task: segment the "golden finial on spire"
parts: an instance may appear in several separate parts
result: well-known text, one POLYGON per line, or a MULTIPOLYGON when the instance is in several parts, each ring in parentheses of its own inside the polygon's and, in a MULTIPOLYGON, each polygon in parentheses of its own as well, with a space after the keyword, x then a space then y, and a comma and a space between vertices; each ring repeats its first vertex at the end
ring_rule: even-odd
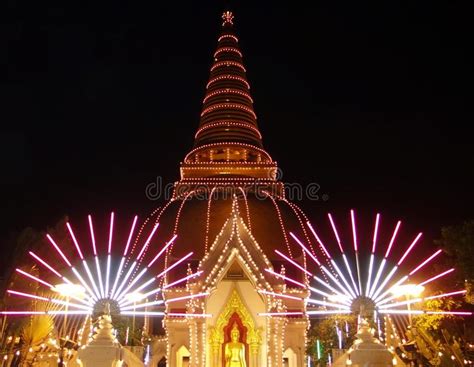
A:
POLYGON ((222 18, 224 21, 222 25, 223 26, 227 24, 228 23, 232 25, 233 25, 233 21, 234 17, 233 13, 230 11, 225 11, 222 16, 222 18))

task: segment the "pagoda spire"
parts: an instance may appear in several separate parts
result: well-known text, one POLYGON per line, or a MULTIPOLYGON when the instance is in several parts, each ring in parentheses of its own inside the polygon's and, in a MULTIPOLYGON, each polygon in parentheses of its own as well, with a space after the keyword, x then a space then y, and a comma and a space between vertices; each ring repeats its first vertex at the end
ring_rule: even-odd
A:
POLYGON ((232 183, 257 179, 265 181, 275 182, 277 166, 268 153, 263 149, 262 138, 257 123, 257 118, 253 106, 253 100, 250 93, 250 86, 246 76, 246 71, 243 61, 238 39, 234 30, 234 16, 232 12, 226 10, 222 16, 222 26, 216 49, 213 55, 214 59, 211 69, 201 112, 199 128, 196 133, 194 147, 186 156, 181 164, 181 180, 178 186, 191 182, 221 182, 228 181, 232 183))
POLYGON ((234 14, 230 11, 225 11, 222 16, 222 29, 214 56, 214 60, 207 85, 201 113, 199 128, 195 138, 195 147, 209 144, 225 142, 238 142, 262 148, 261 135, 257 126, 257 118, 253 108, 253 100, 250 94, 250 86, 246 76, 246 70, 243 62, 238 40, 234 30, 234 14))

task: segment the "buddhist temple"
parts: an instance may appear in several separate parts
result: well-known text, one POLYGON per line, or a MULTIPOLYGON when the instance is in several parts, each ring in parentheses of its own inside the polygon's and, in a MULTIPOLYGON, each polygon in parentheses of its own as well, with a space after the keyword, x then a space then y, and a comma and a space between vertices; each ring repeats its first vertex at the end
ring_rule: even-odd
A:
MULTIPOLYGON (((466 253, 464 239, 469 237, 468 221, 461 227, 442 227, 441 239, 423 247, 419 243, 424 233, 413 234, 410 226, 389 218, 382 221, 380 211, 373 218, 373 222, 358 219, 355 208, 350 210, 344 222, 348 229, 339 231, 332 214, 327 212, 328 225, 319 232, 298 205, 291 201, 295 187, 282 181, 280 167, 266 148, 260 127, 272 128, 275 122, 258 118, 237 29, 239 23, 230 10, 216 20, 216 47, 210 51, 209 74, 204 90, 201 108, 194 121, 179 122, 195 127, 194 142, 182 152, 182 160, 175 165, 180 178, 167 188, 163 202, 143 217, 117 214, 112 210, 107 218, 95 220, 91 214, 76 226, 65 215, 55 226, 39 232, 29 227, 5 243, 13 248, 4 270, 0 367, 32 366, 107 367, 366 367, 472 365, 467 324, 452 323, 451 316, 472 317, 472 307, 460 311, 459 306, 471 304, 472 286, 465 277, 451 278, 436 286, 434 281, 454 272, 455 252, 466 253), (462 238, 462 251, 452 245, 462 238), (449 257, 435 265, 443 253, 449 257), (453 296, 463 297, 463 301, 454 301, 453 296), (390 230, 379 230, 381 223, 390 230), (451 281, 454 289, 445 289, 451 281)), ((128 28, 120 28, 121 38, 129 40, 128 28)), ((52 176, 45 189, 56 188, 52 176)), ((306 162, 304 157, 292 160, 294 164, 306 162)))
POLYGON ((274 312, 305 312, 306 289, 289 284, 268 271, 284 274, 288 271, 293 272, 292 276, 304 282, 303 272, 285 268, 282 259, 275 251, 280 251, 305 266, 306 259, 300 246, 289 237, 291 231, 307 241, 313 251, 320 251, 309 234, 306 216, 299 207, 285 198, 284 185, 277 178, 277 164, 264 148, 262 136, 259 130, 250 87, 232 13, 226 11, 222 17, 222 24, 213 58, 193 148, 185 155, 180 167, 181 179, 175 183, 173 198, 155 211, 148 221, 148 226, 159 223, 156 242, 163 243, 176 236, 174 243, 167 251, 166 266, 193 250, 185 266, 176 267, 166 278, 165 298, 183 297, 182 301, 167 304, 167 315, 163 323, 167 342, 166 360, 169 366, 216 367, 277 367, 282 366, 295 367, 304 365, 306 342, 305 337, 309 322, 306 316, 260 316, 274 312), (241 345, 244 357, 229 357, 226 351, 237 333, 238 338, 233 345, 241 345), (172 318, 171 313, 205 314, 210 317, 172 318), (295 293, 299 300, 273 297, 272 292, 295 293), (175 280, 196 273, 201 275, 173 287, 175 280), (189 299, 189 295, 205 293, 204 297, 189 299))

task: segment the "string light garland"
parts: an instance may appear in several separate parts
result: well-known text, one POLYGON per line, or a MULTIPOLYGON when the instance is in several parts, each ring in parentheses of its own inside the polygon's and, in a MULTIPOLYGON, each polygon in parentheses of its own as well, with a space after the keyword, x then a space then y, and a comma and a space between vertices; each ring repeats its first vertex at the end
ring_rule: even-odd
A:
POLYGON ((227 52, 231 52, 235 53, 241 57, 243 56, 239 49, 234 47, 220 47, 222 48, 218 48, 214 54, 214 57, 217 57, 220 53, 227 52))
POLYGON ((230 38, 234 40, 238 43, 239 42, 238 38, 234 35, 230 34, 225 34, 223 35, 218 38, 218 42, 219 42, 226 38, 230 38))
POLYGON ((201 114, 201 118, 207 114, 216 110, 222 110, 237 109, 242 110, 246 112, 251 114, 255 119, 257 118, 255 112, 250 108, 242 104, 232 103, 219 103, 221 104, 217 104, 211 105, 211 106, 204 109, 201 114))
POLYGON ((246 72, 246 70, 242 63, 237 62, 228 60, 224 61, 219 61, 214 63, 210 70, 211 72, 215 70, 217 68, 224 66, 228 67, 229 66, 234 66, 239 68, 243 71, 246 72))
POLYGON ((220 88, 222 89, 218 89, 211 91, 208 92, 203 100, 203 103, 206 103, 208 99, 214 96, 224 94, 238 94, 236 95, 242 96, 246 98, 253 104, 253 100, 249 93, 247 93, 239 89, 233 88, 220 88))
POLYGON ((230 74, 223 74, 225 75, 220 75, 210 79, 206 86, 206 89, 209 89, 210 86, 215 83, 224 80, 233 80, 238 81, 244 84, 247 88, 248 89, 250 89, 250 86, 246 79, 240 76, 238 76, 230 74))
POLYGON ((248 202, 247 198, 247 194, 243 188, 239 186, 238 188, 239 190, 242 194, 244 201, 246 211, 247 221, 247 225, 251 233, 252 229, 251 222, 250 211, 248 202))
POLYGON ((217 187, 213 187, 210 192, 207 206, 206 219, 205 238, 205 253, 209 252, 208 251, 209 234, 210 220, 210 212, 212 201, 213 195, 217 187))
POLYGON ((265 191, 264 194, 268 195, 267 196, 272 202, 275 208, 280 226, 286 246, 289 252, 291 257, 293 257, 292 251, 288 240, 287 233, 280 209, 277 204, 275 199, 265 191))
POLYGON ((218 127, 224 127, 228 128, 233 127, 238 127, 252 130, 259 138, 260 139, 262 138, 261 134, 258 129, 254 126, 248 123, 244 122, 219 121, 211 123, 210 123, 203 126, 196 132, 195 137, 196 138, 203 132, 209 129, 212 129, 218 127))
MULTIPOLYGON (((200 162, 190 161, 186 163, 185 169, 200 169, 205 168, 210 165, 224 169, 227 167, 238 166, 242 170, 257 170, 260 168, 276 168, 276 162, 266 161, 255 162, 253 161, 230 161, 226 162, 220 161, 212 161, 200 162)), ((256 181, 256 177, 248 177, 244 179, 256 181)), ((207 180, 211 178, 203 177, 199 179, 207 180)), ((213 177, 218 179, 220 177, 213 177)), ((265 182, 265 179, 261 180, 265 182)), ((273 178, 272 181, 276 181, 273 178)), ((261 177, 258 181, 260 182, 261 177)), ((212 149, 209 150, 212 151, 212 149)))

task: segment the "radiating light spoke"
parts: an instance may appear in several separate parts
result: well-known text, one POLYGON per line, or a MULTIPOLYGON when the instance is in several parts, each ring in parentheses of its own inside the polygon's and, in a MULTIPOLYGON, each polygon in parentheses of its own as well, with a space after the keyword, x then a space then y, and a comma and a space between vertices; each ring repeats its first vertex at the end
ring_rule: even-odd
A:
POLYGON ((203 293, 193 294, 191 295, 178 297, 166 299, 166 303, 178 302, 177 301, 192 299, 209 295, 208 291, 203 293))
POLYGON ((96 270, 99 282, 100 290, 102 299, 103 298, 105 298, 105 293, 104 286, 102 278, 102 274, 99 257, 97 256, 95 256, 95 258, 96 270))
POLYGON ((372 285, 371 289, 369 293, 369 298, 372 298, 372 296, 377 286, 384 269, 386 262, 386 258, 383 258, 377 271, 375 279, 372 285))
POLYGON ((372 298, 377 299, 377 297, 385 288, 385 287, 395 274, 397 272, 398 268, 398 266, 394 266, 386 277, 382 282, 381 284, 374 293, 372 297, 372 298))
POLYGON ((93 293, 97 299, 101 297, 99 290, 88 265, 85 259, 84 261, 83 259, 82 263, 90 282, 91 283, 94 290, 94 293, 93 293))
POLYGON ((117 270, 115 278, 111 291, 111 298, 114 298, 115 292, 117 288, 118 282, 122 273, 123 268, 126 260, 127 259, 123 256, 121 259, 118 270, 117 270))
POLYGON ((169 288, 186 281, 200 276, 203 272, 204 271, 198 271, 198 272, 188 275, 182 278, 175 281, 164 286, 163 289, 165 289, 169 288))

